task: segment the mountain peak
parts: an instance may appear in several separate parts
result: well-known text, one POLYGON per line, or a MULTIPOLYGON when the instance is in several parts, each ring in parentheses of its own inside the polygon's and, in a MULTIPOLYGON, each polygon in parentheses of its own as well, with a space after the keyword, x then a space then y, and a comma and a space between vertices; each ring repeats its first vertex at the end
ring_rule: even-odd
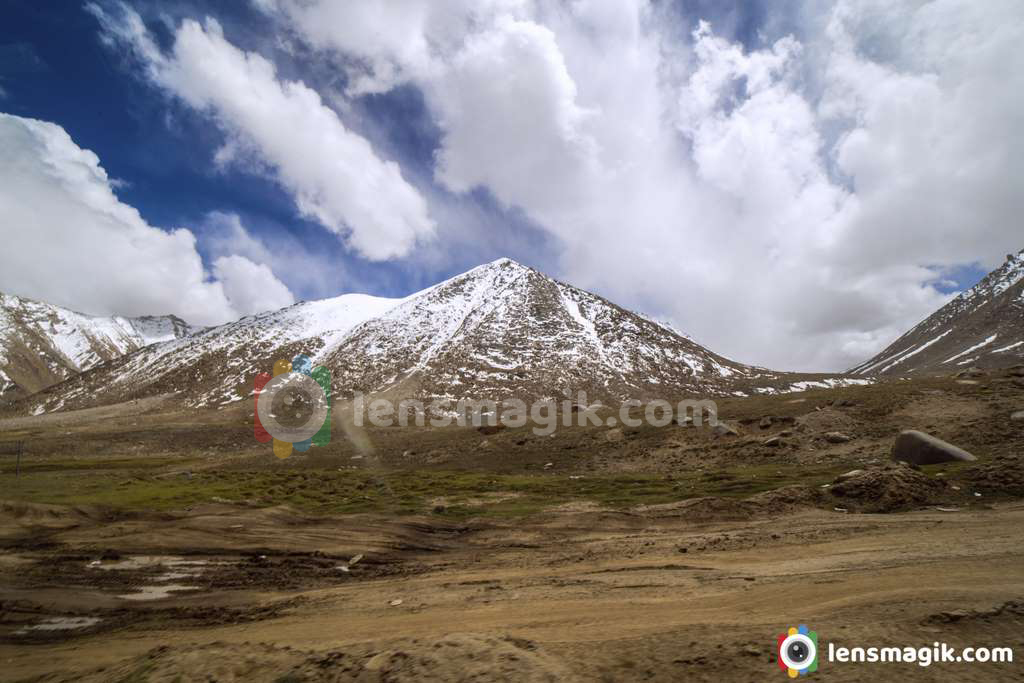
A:
POLYGON ((303 352, 331 371, 339 398, 357 392, 429 401, 441 398, 485 399, 571 397, 584 390, 592 400, 614 403, 625 398, 732 393, 735 383, 752 378, 749 367, 722 358, 661 324, 621 308, 593 294, 564 284, 504 256, 402 299, 385 299, 356 293, 305 303, 205 330, 200 334, 143 349, 58 387, 37 408, 44 411, 174 393, 193 406, 221 406, 250 396, 253 377, 277 361, 303 352))
POLYGON ((15 295, 0 293, 0 396, 7 399, 34 392, 64 380, 76 374, 149 345, 188 336, 197 330, 176 316, 146 316, 134 318, 86 315, 66 308, 15 295))
POLYGON ((478 266, 464 274, 472 273, 477 271, 504 268, 524 271, 533 269, 518 262, 508 257, 501 257, 478 266))

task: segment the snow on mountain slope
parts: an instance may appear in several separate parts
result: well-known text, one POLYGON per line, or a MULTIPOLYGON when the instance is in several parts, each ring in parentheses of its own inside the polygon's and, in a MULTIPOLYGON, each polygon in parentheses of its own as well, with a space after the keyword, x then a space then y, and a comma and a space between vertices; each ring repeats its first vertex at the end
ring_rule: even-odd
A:
POLYGON ((758 375, 758 371, 714 354, 664 326, 505 258, 479 267, 418 294, 353 331, 326 359, 342 395, 347 391, 387 392, 424 399, 469 397, 506 398, 574 397, 576 391, 588 391, 588 398, 610 401, 698 392, 721 394, 738 381, 758 375))
POLYGON ((678 398, 684 396, 746 395, 753 390, 772 392, 800 390, 800 381, 849 383, 848 379, 776 373, 744 365, 718 356, 667 326, 621 308, 600 297, 555 280, 508 259, 498 259, 400 300, 356 294, 299 304, 148 347, 111 361, 31 398, 31 412, 76 408, 156 395, 174 395, 191 407, 218 407, 251 397, 255 374, 272 369, 274 361, 305 353, 332 371, 335 396, 344 399, 358 392, 394 398, 503 400, 507 399, 574 398, 583 390, 588 400, 614 404, 625 399, 678 398))
POLYGON ((878 374, 900 375, 932 373, 953 373, 968 366, 991 367, 1004 367, 1024 361, 1024 250, 1015 255, 1009 254, 1004 264, 987 275, 976 285, 958 296, 905 334, 875 357, 854 368, 850 372, 863 375, 878 374))
POLYGON ((347 294, 331 299, 298 303, 280 310, 252 316, 149 347, 105 365, 65 385, 47 399, 44 409, 51 410, 67 405, 79 405, 90 402, 115 402, 124 398, 170 393, 185 393, 193 405, 221 404, 236 401, 249 395, 255 375, 271 368, 275 360, 305 353, 319 362, 323 350, 331 347, 356 325, 387 310, 403 300, 359 294, 347 294))
POLYGON ((173 316, 146 317, 138 318, 88 316, 60 307, 12 295, 0 294, 0 395, 8 398, 33 392, 61 381, 77 373, 151 344, 178 338, 194 331, 187 323, 173 316))

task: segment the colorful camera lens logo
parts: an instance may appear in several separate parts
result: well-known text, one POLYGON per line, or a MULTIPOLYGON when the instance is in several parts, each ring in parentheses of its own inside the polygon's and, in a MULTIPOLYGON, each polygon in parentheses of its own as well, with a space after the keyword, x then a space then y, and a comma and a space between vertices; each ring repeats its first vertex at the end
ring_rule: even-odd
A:
POLYGON ((320 446, 329 444, 331 436, 330 414, 331 404, 331 376, 329 371, 323 366, 312 367, 312 361, 306 356, 300 353, 291 361, 279 360, 274 363, 273 374, 261 373, 255 377, 255 423, 254 430, 256 441, 263 443, 273 441, 273 452, 279 458, 287 458, 294 449, 304 453, 311 445, 320 446))
POLYGON ((777 660, 780 668, 788 672, 788 677, 793 678, 817 671, 818 665, 817 647, 818 639, 816 631, 809 631, 806 625, 799 625, 798 628, 789 628, 787 633, 778 635, 778 656, 777 660))

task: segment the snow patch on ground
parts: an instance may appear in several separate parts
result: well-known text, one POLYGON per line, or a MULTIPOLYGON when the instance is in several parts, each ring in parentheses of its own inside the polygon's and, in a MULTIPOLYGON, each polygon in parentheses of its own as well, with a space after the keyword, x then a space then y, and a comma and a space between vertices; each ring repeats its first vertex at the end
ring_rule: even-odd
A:
POLYGON ((943 363, 949 363, 973 352, 993 342, 997 338, 998 334, 992 334, 992 335, 983 341, 943 361, 943 363))

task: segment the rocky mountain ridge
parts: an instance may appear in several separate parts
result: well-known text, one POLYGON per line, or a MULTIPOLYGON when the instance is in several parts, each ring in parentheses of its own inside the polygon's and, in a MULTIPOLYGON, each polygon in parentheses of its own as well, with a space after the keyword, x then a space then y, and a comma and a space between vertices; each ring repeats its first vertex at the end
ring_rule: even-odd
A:
POLYGON ((1016 254, 1008 254, 1005 262, 987 275, 973 287, 958 296, 903 335, 880 353, 849 371, 857 375, 912 375, 954 373, 973 366, 984 368, 1001 368, 1024 362, 1024 250, 1016 254))
POLYGON ((156 344, 111 360, 36 395, 26 403, 34 413, 106 404, 158 395, 173 395, 191 407, 219 408, 251 397, 255 375, 272 367, 275 360, 303 353, 332 371, 335 396, 342 399, 361 394, 430 401, 448 399, 573 399, 583 390, 589 400, 612 404, 623 400, 774 393, 869 380, 781 373, 738 363, 711 352, 675 330, 508 259, 498 259, 399 300, 352 293, 326 300, 305 302, 156 344))
POLYGON ((8 400, 27 395, 53 385, 105 362, 150 345, 188 336, 198 330, 176 316, 149 316, 133 318, 118 316, 91 316, 50 304, 12 295, 0 293, 0 396, 8 400))

